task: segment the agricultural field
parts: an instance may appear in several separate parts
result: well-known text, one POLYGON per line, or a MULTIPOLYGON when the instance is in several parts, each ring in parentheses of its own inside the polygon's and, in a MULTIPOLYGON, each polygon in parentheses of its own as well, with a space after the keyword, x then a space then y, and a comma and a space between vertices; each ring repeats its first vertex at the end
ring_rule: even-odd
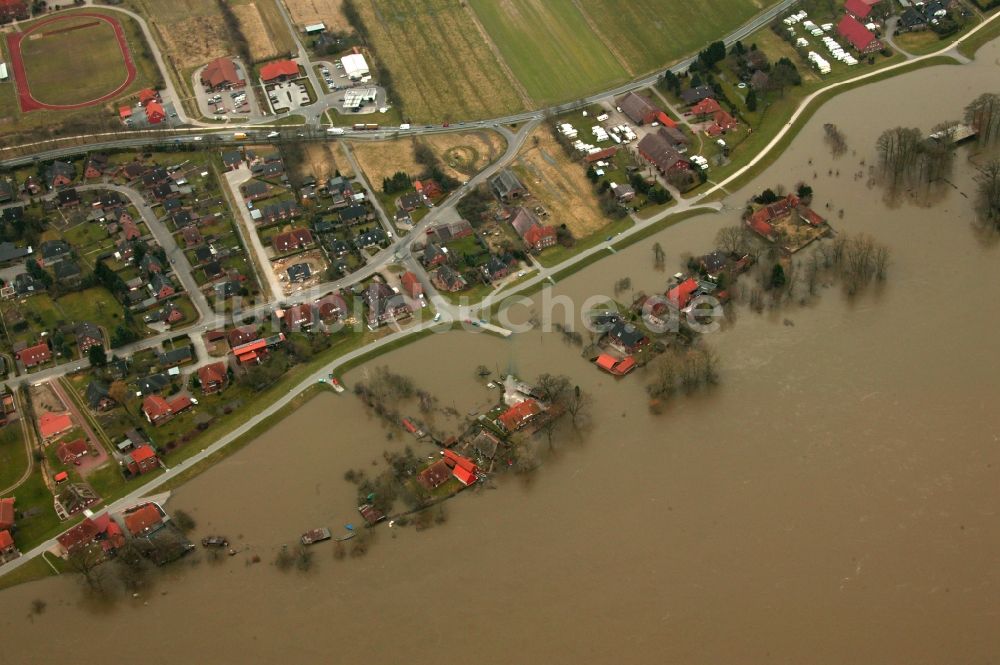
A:
POLYGON ((588 24, 576 3, 539 0, 508 0, 502 3, 491 0, 469 0, 491 40, 498 48, 507 64, 537 105, 549 105, 565 101, 621 83, 629 78, 626 69, 588 24))
POLYGON ((295 45, 276 4, 276 0, 248 0, 244 2, 232 2, 232 10, 239 20, 240 29, 247 41, 254 61, 259 62, 290 54, 295 50, 295 45))
POLYGON ((322 183, 339 171, 344 177, 353 177, 352 170, 341 152, 339 143, 319 142, 301 143, 302 154, 301 161, 297 164, 299 174, 304 177, 311 175, 315 177, 318 183, 322 183))
POLYGON ((181 72, 203 65, 215 58, 234 53, 228 29, 216 3, 210 0, 173 0, 166 2, 159 0, 132 0, 141 14, 146 16, 151 29, 159 35, 165 49, 164 55, 181 72))
POLYGON ((441 163, 442 172, 464 181, 500 157, 506 149, 506 142, 502 135, 491 131, 468 132, 430 135, 418 139, 412 138, 381 142, 358 142, 351 145, 358 163, 374 189, 380 190, 383 179, 391 176, 398 171, 403 171, 415 178, 425 169, 414 158, 413 142, 418 140, 431 147, 441 163))
POLYGON ((609 220, 601 211, 599 199, 592 184, 587 178, 583 166, 578 162, 570 160, 547 128, 539 127, 526 143, 513 165, 514 170, 532 195, 527 204, 531 207, 542 205, 549 214, 542 221, 547 225, 565 225, 575 238, 579 239, 593 234, 608 224, 609 220))
POLYGON ((343 0, 283 0, 293 22, 301 31, 307 25, 318 23, 324 23, 329 32, 349 32, 352 28, 347 21, 342 12, 343 0))
POLYGON ((588 0, 578 5, 604 41, 611 44, 633 76, 637 76, 665 66, 699 50, 750 19, 769 5, 774 4, 774 0, 704 0, 695 3, 682 0, 630 0, 626 3, 615 0, 588 0))
POLYGON ((462 0, 357 0, 356 4, 363 24, 357 28, 366 34, 367 40, 374 50, 373 66, 391 72, 393 88, 406 117, 413 121, 439 121, 454 118, 470 119, 507 115, 523 110, 529 100, 519 91, 518 85, 478 29, 474 16, 462 0))

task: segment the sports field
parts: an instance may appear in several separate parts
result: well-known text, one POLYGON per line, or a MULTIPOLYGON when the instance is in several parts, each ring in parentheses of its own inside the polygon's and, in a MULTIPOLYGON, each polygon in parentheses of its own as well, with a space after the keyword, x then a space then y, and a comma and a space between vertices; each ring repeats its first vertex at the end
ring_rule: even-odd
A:
POLYGON ((611 43, 635 75, 644 74, 698 51, 745 22, 774 2, 770 0, 701 0, 694 2, 687 0, 584 0, 579 5, 605 41, 611 43))
POLYGON ((555 2, 548 0, 468 0, 508 65, 537 105, 547 105, 569 100, 621 83, 629 78, 627 71, 601 39, 591 28, 575 3, 566 0, 555 2))
POLYGON ((414 121, 423 121, 491 117, 515 113, 525 108, 525 101, 519 93, 514 82, 478 30, 471 12, 461 0, 355 0, 376 59, 391 73, 392 86, 400 97, 405 116, 414 121))
POLYGON ((25 32, 11 34, 8 42, 12 55, 12 62, 24 112, 36 108, 67 107, 96 103, 124 91, 136 76, 136 70, 121 26, 113 19, 98 13, 77 13, 57 16, 32 24, 25 32))

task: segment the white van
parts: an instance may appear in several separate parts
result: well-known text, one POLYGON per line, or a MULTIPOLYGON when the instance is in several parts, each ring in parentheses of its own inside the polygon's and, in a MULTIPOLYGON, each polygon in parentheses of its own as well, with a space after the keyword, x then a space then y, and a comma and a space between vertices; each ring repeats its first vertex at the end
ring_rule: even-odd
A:
POLYGON ((408 130, 411 128, 410 124, 405 123, 399 125, 399 129, 402 130, 408 130))
POLYGON ((343 128, 335 127, 331 127, 326 130, 327 134, 337 135, 345 134, 345 130, 343 128))

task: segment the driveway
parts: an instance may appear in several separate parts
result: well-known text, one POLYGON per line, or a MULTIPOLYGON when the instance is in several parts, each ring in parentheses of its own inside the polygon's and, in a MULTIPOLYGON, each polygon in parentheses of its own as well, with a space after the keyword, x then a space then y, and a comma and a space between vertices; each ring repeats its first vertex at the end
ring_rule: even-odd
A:
POLYGON ((244 162, 239 169, 229 171, 224 174, 226 183, 239 210, 239 219, 245 230, 243 237, 248 241, 253 252, 260 271, 264 275, 271 293, 269 300, 273 301, 282 299, 284 291, 282 286, 272 268, 270 259, 257 231, 256 226, 245 203, 239 186, 250 180, 252 175, 248 167, 244 162))

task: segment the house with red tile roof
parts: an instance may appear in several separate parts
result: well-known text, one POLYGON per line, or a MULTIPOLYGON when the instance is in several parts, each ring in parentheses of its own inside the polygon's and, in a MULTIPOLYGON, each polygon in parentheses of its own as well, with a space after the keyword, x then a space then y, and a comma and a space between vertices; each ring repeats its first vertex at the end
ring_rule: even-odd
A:
POLYGON ((160 98, 158 92, 150 88, 139 90, 138 96, 139 104, 144 107, 148 105, 151 102, 158 102, 160 98))
POLYGON ((883 46, 873 33, 854 17, 849 14, 845 14, 837 24, 837 30, 838 34, 845 38, 859 54, 864 55, 881 50, 883 46))
POLYGON ((251 325, 237 327, 229 331, 227 337, 230 347, 234 348, 256 340, 259 336, 256 326, 251 325))
POLYGON ((161 424, 181 412, 192 406, 190 398, 183 396, 178 396, 169 401, 157 394, 153 394, 146 397, 143 402, 142 410, 148 421, 152 424, 157 425, 161 424))
POLYGON ((0 533, 0 563, 5 562, 20 556, 20 553, 15 544, 13 538, 8 530, 2 530, 0 533))
POLYGON ((448 449, 441 450, 447 465, 452 468, 452 475, 466 487, 476 482, 478 467, 472 460, 448 449))
POLYGON ((344 298, 339 293, 331 293, 316 301, 317 306, 320 319, 327 322, 343 318, 348 314, 348 307, 344 298))
POLYGON ((101 532, 97 524, 92 519, 88 517, 56 538, 61 548, 63 557, 67 556, 84 547, 94 542, 101 532))
POLYGON ((413 298, 419 298, 423 293, 423 288, 417 276, 413 272, 407 271, 403 273, 400 281, 403 291, 413 298))
POLYGON ((867 3, 863 0, 845 0, 844 9, 850 14, 860 20, 864 19, 872 12, 872 6, 867 3))
POLYGON ((221 57, 212 61, 205 67, 200 76, 201 83, 211 91, 243 85, 245 82, 240 79, 233 61, 227 57, 221 57))
POLYGON ((75 462, 80 458, 88 454, 89 448, 85 439, 81 438, 69 442, 65 442, 60 444, 57 449, 56 454, 62 464, 67 465, 75 462))
POLYGON ((309 303, 302 303, 284 310, 282 319, 285 325, 289 330, 298 330, 312 326, 314 322, 312 307, 309 303))
POLYGON ((262 80, 266 83, 290 79, 299 76, 299 66, 295 62, 286 59, 268 63, 261 67, 260 74, 262 80))
POLYGON ((526 245, 531 249, 538 251, 552 246, 556 244, 558 236, 556 228, 552 226, 543 226, 539 225, 528 229, 523 235, 523 239, 526 245))
POLYGON ((418 482, 428 490, 433 490, 448 481, 452 476, 452 470, 444 459, 440 459, 418 473, 417 478, 418 482))
POLYGON ((600 354, 595 362, 599 368, 611 374, 618 376, 622 376, 633 370, 636 366, 634 358, 630 355, 621 360, 609 354, 600 354))
POLYGON ((525 425, 533 418, 543 411, 536 400, 529 398, 509 408, 498 417, 497 422, 500 427, 508 432, 513 432, 519 429, 525 425))
POLYGON ((162 104, 156 101, 150 101, 145 106, 146 117, 149 124, 158 124, 164 121, 167 116, 162 104))
POLYGON ((0 498, 0 530, 4 530, 12 528, 14 526, 16 517, 15 508, 15 497, 0 498))
POLYGON ((725 110, 718 110, 713 116, 713 123, 706 131, 711 136, 718 136, 738 126, 738 121, 734 118, 725 110))
POLYGON ((205 394, 213 394, 223 391, 228 385, 229 380, 227 366, 222 361, 206 365, 198 369, 198 377, 201 388, 205 394))
POLYGON ((140 475, 154 470, 159 467, 159 461, 155 451, 149 444, 143 444, 130 452, 125 458, 126 466, 133 475, 140 475))
POLYGON ((73 422, 71 417, 68 412, 58 413, 45 412, 39 419, 39 430, 43 439, 49 439, 57 436, 73 428, 73 422))
POLYGON ((314 239, 311 232, 307 229, 293 229, 286 232, 277 234, 272 240, 272 244, 276 252, 281 254, 306 248, 314 244, 314 239))
POLYGON ((712 115, 721 110, 721 107, 715 99, 711 98, 705 98, 700 101, 691 107, 691 111, 695 116, 702 117, 707 117, 712 115))
POLYGON ((155 503, 147 503, 132 509, 124 514, 123 519, 126 528, 133 537, 142 537, 154 532, 163 526, 165 514, 155 503))
POLYGON ((31 368, 43 363, 48 362, 51 358, 51 350, 46 342, 43 341, 33 346, 28 347, 17 353, 17 359, 23 364, 25 368, 31 368))

